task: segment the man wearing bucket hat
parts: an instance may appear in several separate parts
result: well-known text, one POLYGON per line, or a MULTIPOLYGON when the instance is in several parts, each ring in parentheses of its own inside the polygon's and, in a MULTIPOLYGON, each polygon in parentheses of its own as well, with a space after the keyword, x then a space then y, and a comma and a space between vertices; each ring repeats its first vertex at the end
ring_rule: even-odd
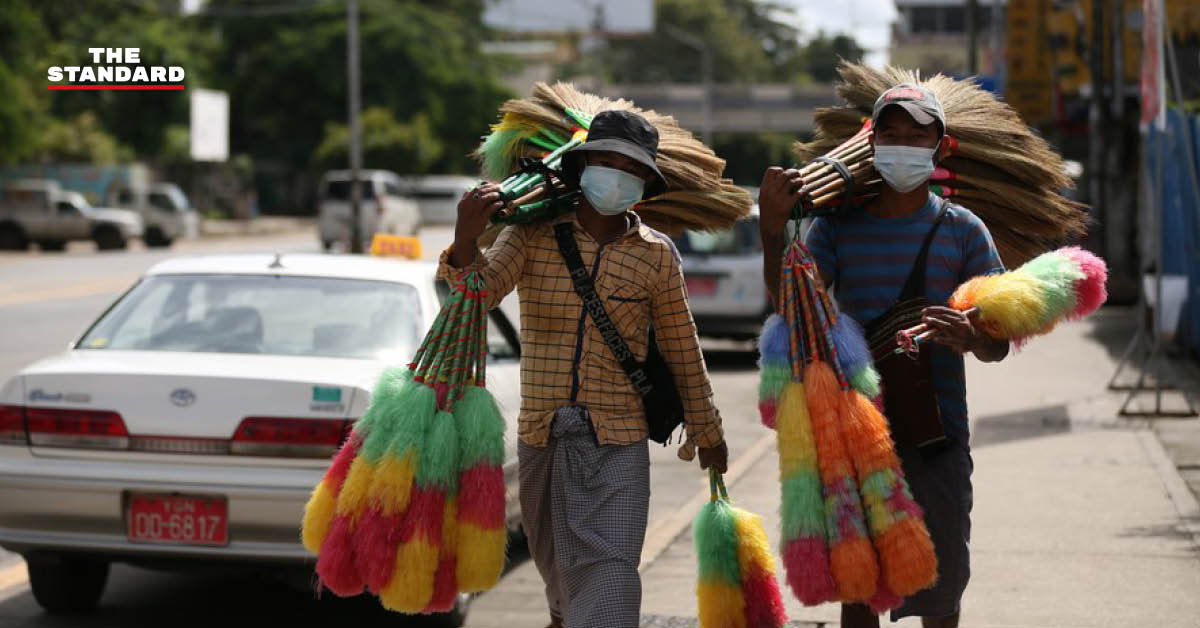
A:
MULTIPOLYGON (((892 613, 893 621, 906 616, 921 616, 925 627, 952 628, 958 625, 961 597, 969 578, 969 545, 972 490, 963 354, 970 352, 986 363, 1005 358, 1010 345, 982 333, 964 313, 942 306, 959 284, 975 276, 1004 271, 993 239, 981 220, 970 211, 931 194, 929 181, 946 127, 945 114, 935 95, 922 85, 902 84, 885 91, 876 101, 872 115, 874 166, 883 180, 879 197, 862 207, 850 207, 830 216, 815 218, 805 240, 825 283, 835 294, 841 312, 864 324, 873 346, 895 326, 924 322, 937 332, 933 338, 939 345, 922 352, 920 362, 876 356, 876 365, 883 378, 885 408, 907 480, 917 502, 922 506, 938 559, 937 584, 910 597, 892 613)), ((797 202, 807 194, 799 170, 772 168, 765 174, 760 193, 761 227, 766 256, 764 275, 773 294, 778 287, 785 227, 797 202)), ((865 604, 843 604, 841 626, 878 628, 879 619, 865 604)))
POLYGON ((521 301, 522 405, 519 421, 520 502, 531 554, 545 583, 552 625, 579 628, 639 625, 641 593, 638 566, 647 523, 649 494, 648 426, 642 399, 609 344, 618 334, 638 362, 649 352, 648 330, 652 327, 683 404, 688 447, 698 447, 701 467, 725 471, 727 455, 723 432, 688 303, 677 251, 670 239, 644 225, 632 210, 638 201, 666 192, 667 184, 656 163, 658 132, 642 115, 615 109, 595 115, 586 142, 564 155, 561 177, 584 192, 575 212, 546 223, 508 226, 481 257, 478 252, 478 239, 502 205, 497 184, 485 184, 466 194, 459 204, 454 245, 443 254, 439 275, 448 278, 471 266, 481 269, 492 306, 515 287, 521 301), (612 324, 604 334, 576 291, 559 245, 560 233, 572 236, 600 301, 612 324))

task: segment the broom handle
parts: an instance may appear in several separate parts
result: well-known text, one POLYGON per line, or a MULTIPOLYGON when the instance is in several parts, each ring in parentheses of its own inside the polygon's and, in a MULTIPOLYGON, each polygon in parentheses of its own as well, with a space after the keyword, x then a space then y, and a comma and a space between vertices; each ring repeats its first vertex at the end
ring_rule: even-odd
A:
MULTIPOLYGON (((820 197, 832 191, 844 189, 845 181, 840 174, 836 174, 816 182, 813 185, 818 187, 808 194, 812 197, 820 197)), ((849 168, 849 171, 852 176, 856 176, 865 172, 873 166, 873 160, 869 159, 865 161, 860 162, 849 168)))
MULTIPOLYGON (((817 188, 832 182, 840 181, 844 180, 840 172, 831 170, 814 176, 810 179, 805 180, 806 187, 817 188)), ((855 174, 861 171, 865 165, 873 164, 873 157, 867 157, 864 160, 861 155, 855 158, 863 160, 850 163, 844 164, 848 171, 855 174)))
MULTIPOLYGON (((911 341, 912 348, 917 348, 922 343, 930 338, 934 335, 936 330, 931 329, 927 324, 922 323, 897 332, 897 343, 903 346, 898 347, 895 353, 901 353, 906 351, 905 345, 911 341)), ((969 317, 977 314, 980 310, 979 306, 975 306, 963 311, 969 317)))
POLYGON ((715 502, 721 499, 727 502, 729 501, 727 490, 721 473, 713 466, 709 466, 710 492, 710 501, 715 502))
POLYGON ((862 142, 866 141, 870 134, 870 121, 867 121, 862 128, 847 140, 830 151, 827 155, 834 158, 862 142))
MULTIPOLYGON (((851 145, 844 145, 824 155, 830 158, 845 161, 867 150, 871 149, 871 144, 864 139, 861 143, 855 143, 851 145)), ((815 172, 824 168, 830 168, 828 164, 821 162, 811 161, 801 168, 801 174, 806 175, 815 172)))

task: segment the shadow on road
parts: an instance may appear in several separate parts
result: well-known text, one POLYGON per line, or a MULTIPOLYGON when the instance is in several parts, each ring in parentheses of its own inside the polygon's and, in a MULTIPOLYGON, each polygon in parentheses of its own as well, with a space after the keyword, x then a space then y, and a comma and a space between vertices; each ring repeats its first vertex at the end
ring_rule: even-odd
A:
MULTIPOLYGON (((435 617, 408 616, 388 611, 372 596, 366 595, 353 598, 339 598, 327 591, 318 594, 314 585, 306 589, 300 585, 305 575, 285 580, 251 572, 215 570, 198 574, 151 571, 114 563, 109 579, 109 583, 98 609, 86 615, 53 615, 45 613, 29 591, 0 603, 0 626, 8 628, 159 628, 163 626, 209 628, 252 626, 337 626, 411 628, 423 628, 444 625, 435 617)), ((529 559, 524 538, 517 538, 511 544, 508 570, 529 559)))

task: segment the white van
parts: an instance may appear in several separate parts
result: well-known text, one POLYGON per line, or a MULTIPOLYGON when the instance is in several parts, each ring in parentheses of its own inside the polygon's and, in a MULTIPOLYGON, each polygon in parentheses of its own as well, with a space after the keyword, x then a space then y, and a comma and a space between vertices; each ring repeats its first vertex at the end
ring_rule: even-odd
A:
POLYGON ((404 190, 417 201, 423 224, 454 225, 457 217, 457 204, 463 194, 479 185, 479 179, 461 175, 415 175, 403 177, 404 190))
MULTIPOLYGON (((375 232, 397 235, 415 235, 421 221, 420 211, 416 202, 405 193, 401 178, 395 173, 384 170, 359 170, 360 190, 360 231, 364 250, 368 248, 375 232)), ((351 190, 349 170, 327 171, 322 179, 318 191, 318 228, 320 241, 325 250, 331 249, 335 243, 341 243, 348 248, 351 235, 351 190)))

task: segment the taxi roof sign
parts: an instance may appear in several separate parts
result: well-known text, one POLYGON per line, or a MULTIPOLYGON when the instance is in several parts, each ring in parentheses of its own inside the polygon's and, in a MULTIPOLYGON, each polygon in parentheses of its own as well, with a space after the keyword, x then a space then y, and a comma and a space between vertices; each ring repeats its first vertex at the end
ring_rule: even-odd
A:
POLYGON ((402 236, 378 233, 372 239, 370 250, 371 256, 382 257, 397 257, 412 260, 416 260, 422 258, 422 248, 419 238, 410 236, 402 236))

